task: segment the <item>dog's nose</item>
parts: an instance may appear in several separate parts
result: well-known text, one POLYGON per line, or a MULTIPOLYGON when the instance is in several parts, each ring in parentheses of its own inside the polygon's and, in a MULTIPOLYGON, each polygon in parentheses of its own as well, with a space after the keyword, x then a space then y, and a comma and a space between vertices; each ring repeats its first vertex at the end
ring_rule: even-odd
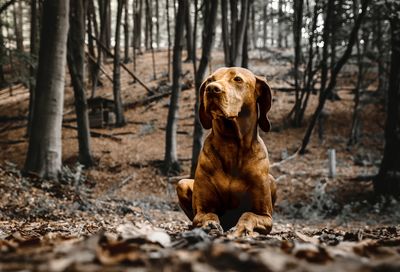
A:
POLYGON ((222 91, 218 86, 214 85, 209 85, 206 90, 208 93, 217 94, 221 93, 222 91))

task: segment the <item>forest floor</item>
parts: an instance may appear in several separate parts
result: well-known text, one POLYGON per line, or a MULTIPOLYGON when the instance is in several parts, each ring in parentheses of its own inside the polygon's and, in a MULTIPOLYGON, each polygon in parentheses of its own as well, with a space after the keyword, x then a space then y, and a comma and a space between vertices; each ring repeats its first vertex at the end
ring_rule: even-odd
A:
MULTIPOLYGON (((63 170, 60 182, 38 180, 20 176, 28 144, 25 136, 28 95, 26 88, 15 86, 12 97, 7 90, 0 90, 0 252, 0 271, 137 271, 215 271, 219 270, 242 271, 246 270, 277 271, 400 271, 400 202, 393 198, 374 196, 371 179, 366 178, 377 173, 383 148, 384 110, 372 91, 364 92, 363 101, 372 102, 363 104, 361 115, 360 142, 349 149, 347 143, 353 108, 353 94, 349 89, 354 85, 351 65, 348 64, 339 83, 339 101, 328 101, 325 110, 324 138, 320 141, 315 133, 306 154, 280 164, 270 170, 278 182, 278 198, 275 209, 273 230, 269 235, 232 239, 227 235, 211 236, 198 229, 190 230, 190 223, 178 207, 174 187, 177 177, 167 177, 162 174, 165 129, 169 97, 126 110, 127 125, 121 128, 91 129, 108 137, 92 137, 92 147, 97 165, 90 169, 83 169, 77 162, 77 133, 74 129, 73 94, 67 78, 63 136, 63 170), (337 159, 337 176, 329 179, 327 167, 327 149, 336 149, 337 159)), ((274 91, 273 105, 269 115, 273 128, 271 133, 260 133, 267 146, 272 164, 295 152, 300 144, 306 127, 291 128, 285 120, 294 102, 294 93, 274 91)), ((258 52, 254 51, 250 57, 250 69, 256 74, 266 76, 273 88, 288 86, 291 65, 287 58, 289 51, 258 52)), ((176 176, 186 176, 189 172, 192 140, 194 92, 193 88, 181 92, 178 132, 178 152, 183 171, 176 176)), ((138 57, 137 76, 154 89, 166 80, 167 63, 165 51, 156 52, 157 66, 157 80, 153 80, 150 53, 138 57)), ((122 71, 122 93, 125 104, 147 98, 146 91, 122 71)), ((96 96, 112 98, 111 83, 102 77, 103 86, 97 90, 96 96)), ((192 82, 191 63, 185 63, 183 67, 187 86, 192 82)), ((222 53, 217 52, 213 55, 212 70, 223 65, 222 53)), ((315 107, 319 97, 312 95, 306 117, 306 124, 315 107)), ((111 75, 112 64, 104 66, 111 75)))

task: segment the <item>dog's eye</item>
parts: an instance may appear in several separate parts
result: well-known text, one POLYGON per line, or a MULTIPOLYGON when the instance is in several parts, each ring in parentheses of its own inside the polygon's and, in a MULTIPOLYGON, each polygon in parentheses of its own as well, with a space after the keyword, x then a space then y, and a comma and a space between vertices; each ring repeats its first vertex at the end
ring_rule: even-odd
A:
POLYGON ((243 81, 243 79, 241 77, 237 76, 235 77, 234 77, 233 81, 234 79, 234 81, 239 83, 243 81))

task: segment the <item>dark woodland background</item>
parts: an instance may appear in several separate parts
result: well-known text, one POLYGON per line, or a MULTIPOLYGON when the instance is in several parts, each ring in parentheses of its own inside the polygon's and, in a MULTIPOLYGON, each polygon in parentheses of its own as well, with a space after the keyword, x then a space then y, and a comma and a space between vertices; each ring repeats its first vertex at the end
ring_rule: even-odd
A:
POLYGON ((25 269, 39 271, 95 271, 106 264, 111 271, 130 265, 156 270, 244 270, 250 267, 268 271, 310 270, 383 271, 400 269, 399 253, 400 135, 400 2, 395 0, 40 0, 0 0, 0 203, 0 270, 25 269), (233 241, 226 237, 211 237, 201 231, 189 230, 190 224, 177 205, 174 186, 179 179, 193 176, 204 133, 197 117, 199 87, 206 76, 222 66, 242 66, 267 79, 273 91, 273 105, 269 115, 272 125, 271 133, 259 132, 269 151, 272 173, 278 181, 278 199, 274 215, 275 225, 271 235, 253 240, 233 241), (62 247, 68 242, 72 245, 57 258, 56 244, 62 247), (87 259, 74 255, 72 251, 85 252, 87 259), (238 248, 246 255, 239 257, 238 248))

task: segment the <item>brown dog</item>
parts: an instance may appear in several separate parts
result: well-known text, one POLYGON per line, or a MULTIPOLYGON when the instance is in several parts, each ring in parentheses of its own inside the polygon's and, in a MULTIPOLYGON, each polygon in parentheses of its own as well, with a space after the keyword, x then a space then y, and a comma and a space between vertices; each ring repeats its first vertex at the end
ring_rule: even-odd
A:
POLYGON ((194 180, 190 179, 180 180, 177 187, 179 202, 186 215, 193 221, 193 226, 220 231, 227 230, 236 224, 235 236, 250 235, 255 231, 265 234, 271 232, 273 207, 276 197, 276 187, 274 179, 269 173, 269 162, 267 150, 263 140, 258 136, 257 123, 264 132, 270 131, 270 124, 267 118, 267 113, 271 106, 271 90, 266 81, 244 68, 234 67, 230 68, 220 68, 204 81, 200 89, 200 102, 199 117, 204 129, 211 129, 210 133, 205 140, 203 149, 200 154, 194 180))

